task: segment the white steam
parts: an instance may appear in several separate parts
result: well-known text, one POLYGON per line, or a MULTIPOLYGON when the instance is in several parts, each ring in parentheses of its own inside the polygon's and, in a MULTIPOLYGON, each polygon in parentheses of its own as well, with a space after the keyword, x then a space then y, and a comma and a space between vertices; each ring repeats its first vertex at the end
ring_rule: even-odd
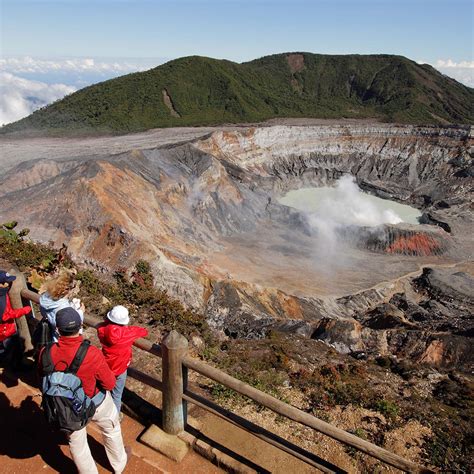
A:
POLYGON ((313 195, 312 210, 306 214, 310 226, 317 236, 314 249, 318 259, 318 265, 326 271, 328 276, 339 267, 353 266, 351 262, 344 257, 346 253, 343 249, 350 245, 352 231, 346 232, 344 240, 338 231, 349 226, 365 226, 372 227, 376 233, 377 227, 383 224, 396 224, 403 221, 393 209, 385 209, 374 202, 374 197, 363 193, 357 185, 353 176, 344 176, 338 180, 334 188, 318 188, 311 191, 319 193, 318 197, 313 195))
POLYGON ((344 176, 338 180, 335 187, 326 190, 326 196, 317 203, 317 210, 311 214, 311 218, 316 223, 324 222, 338 224, 364 226, 378 226, 384 224, 396 224, 404 221, 393 209, 384 209, 377 205, 372 201, 372 197, 362 192, 356 183, 354 177, 350 176, 344 176))
POLYGON ((364 193, 357 185, 353 176, 347 175, 339 179, 333 187, 305 188, 291 191, 279 199, 280 203, 297 209, 303 212, 311 223, 319 229, 323 226, 335 227, 340 226, 352 226, 375 227, 385 224, 396 224, 403 222, 417 224, 420 213, 417 209, 395 202, 383 199, 364 193))
POLYGON ((305 215, 314 236, 313 242, 315 263, 321 271, 326 273, 328 286, 340 269, 349 270, 360 264, 356 253, 352 250, 361 236, 356 227, 369 227, 374 235, 383 232, 382 224, 396 224, 403 222, 417 223, 417 218, 420 214, 418 210, 411 207, 363 193, 357 185, 353 176, 345 175, 336 182, 334 187, 304 188, 289 192, 283 197, 279 199, 280 203, 297 209, 305 215))

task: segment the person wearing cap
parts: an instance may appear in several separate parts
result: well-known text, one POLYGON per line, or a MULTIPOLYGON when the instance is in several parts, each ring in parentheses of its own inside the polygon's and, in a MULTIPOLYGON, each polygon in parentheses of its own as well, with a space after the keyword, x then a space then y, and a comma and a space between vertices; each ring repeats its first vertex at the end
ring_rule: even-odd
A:
POLYGON ((27 306, 17 309, 12 308, 8 293, 16 277, 0 269, 0 358, 5 359, 10 355, 12 359, 12 364, 15 369, 20 369, 23 356, 23 351, 22 342, 17 332, 17 328, 14 320, 31 312, 31 307, 27 306))
POLYGON ((119 305, 114 307, 107 314, 106 322, 98 328, 98 336, 102 346, 102 350, 108 365, 116 377, 116 385, 112 392, 112 397, 119 412, 121 411, 122 396, 127 375, 127 369, 131 362, 132 358, 132 348, 133 342, 137 339, 148 335, 147 329, 137 326, 127 326, 130 319, 128 309, 123 306, 119 305))
MULTIPOLYGON (((113 401, 110 392, 115 386, 115 376, 108 366, 102 353, 99 349, 90 345, 85 357, 76 374, 82 383, 85 394, 93 400, 97 407, 96 411, 92 419, 98 426, 103 436, 105 450, 110 463, 115 473, 121 473, 124 469, 127 462, 127 454, 124 447, 119 418, 119 414, 113 401)), ((52 361, 57 371, 67 370, 83 340, 79 332, 82 326, 82 320, 80 314, 73 308, 67 307, 56 311, 56 324, 59 334, 58 342, 53 344, 50 352, 52 361)), ((73 432, 67 437, 72 457, 79 473, 94 473, 98 472, 87 441, 87 433, 86 428, 73 432)), ((43 350, 39 357, 39 366, 41 372, 43 350)))

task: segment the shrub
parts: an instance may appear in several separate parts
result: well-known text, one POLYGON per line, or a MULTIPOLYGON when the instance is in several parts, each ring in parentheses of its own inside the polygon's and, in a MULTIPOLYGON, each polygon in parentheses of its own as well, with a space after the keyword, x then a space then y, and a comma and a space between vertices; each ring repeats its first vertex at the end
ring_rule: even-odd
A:
POLYGON ((59 250, 49 246, 25 240, 23 238, 29 234, 29 229, 23 229, 18 232, 14 231, 17 225, 16 221, 0 224, 0 256, 16 266, 22 271, 35 269, 43 273, 49 273, 53 271, 60 265, 69 267, 73 264, 68 255, 64 246, 59 250))
POLYGON ((217 401, 221 403, 235 403, 238 401, 241 405, 246 399, 239 394, 233 390, 222 385, 218 383, 212 383, 210 388, 210 392, 213 398, 217 401))
POLYGON ((377 411, 381 413, 385 416, 391 419, 395 419, 398 416, 399 412, 399 408, 396 403, 388 400, 382 399, 383 400, 379 400, 374 404, 373 408, 377 411))
POLYGON ((149 263, 141 259, 135 266, 129 279, 126 269, 119 269, 114 274, 114 282, 107 284, 98 278, 91 270, 80 271, 76 277, 81 281, 81 295, 91 305, 97 306, 97 297, 103 295, 109 300, 111 305, 121 304, 132 307, 134 312, 143 317, 149 317, 149 322, 160 325, 167 331, 174 329, 188 337, 194 332, 206 332, 208 328, 204 316, 194 311, 187 309, 177 300, 170 298, 165 291, 153 287, 153 277, 149 263))

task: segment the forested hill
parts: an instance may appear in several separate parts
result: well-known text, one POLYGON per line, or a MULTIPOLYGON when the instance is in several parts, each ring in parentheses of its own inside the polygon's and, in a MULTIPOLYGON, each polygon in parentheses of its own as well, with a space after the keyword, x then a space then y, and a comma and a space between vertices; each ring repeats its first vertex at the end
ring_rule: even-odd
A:
POLYGON ((240 64, 229 61, 195 56, 177 59, 145 72, 134 73, 87 87, 16 122, 2 127, 1 133, 29 130, 38 130, 49 133, 94 132, 132 132, 158 127, 204 125, 259 121, 276 117, 357 118, 371 118, 391 122, 425 124, 472 124, 474 120, 472 109, 474 90, 440 73, 429 65, 421 65, 401 56, 385 55, 324 55, 305 53, 286 53, 270 56, 240 64))

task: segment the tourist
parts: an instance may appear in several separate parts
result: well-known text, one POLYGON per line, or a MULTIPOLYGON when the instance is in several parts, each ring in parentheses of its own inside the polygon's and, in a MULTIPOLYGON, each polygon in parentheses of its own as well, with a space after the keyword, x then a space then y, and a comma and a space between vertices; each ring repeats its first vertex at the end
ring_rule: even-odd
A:
POLYGON ((47 319, 50 326, 52 341, 57 342, 58 338, 58 334, 56 330, 56 315, 58 310, 68 307, 73 307, 79 313, 82 321, 84 318, 84 306, 78 298, 73 298, 78 289, 75 281, 74 274, 70 271, 66 270, 62 270, 58 275, 45 281, 40 288, 40 310, 43 317, 47 319))
MULTIPOLYGON (((127 454, 124 448, 118 412, 110 394, 115 385, 115 376, 109 368, 100 350, 90 345, 76 375, 81 381, 85 394, 94 401, 97 407, 92 421, 96 423, 102 433, 107 456, 115 474, 123 472, 127 461, 127 454)), ((84 339, 79 333, 82 326, 82 318, 76 310, 70 307, 66 307, 57 311, 55 324, 59 334, 58 342, 52 345, 50 351, 52 362, 56 371, 66 371, 73 360, 84 339)), ((98 472, 88 444, 86 427, 67 435, 72 457, 80 474, 85 473, 89 474, 98 472)), ((42 351, 40 357, 40 371, 42 366, 42 351)))
POLYGON ((0 269, 0 358, 5 361, 9 358, 14 369, 18 369, 22 368, 23 350, 23 343, 18 333, 16 325, 14 320, 31 312, 31 307, 27 306, 17 309, 12 308, 8 293, 16 277, 0 269))
POLYGON ((129 313, 126 307, 119 305, 113 308, 107 314, 106 322, 98 328, 98 336, 102 346, 102 350, 108 365, 116 377, 117 381, 114 389, 112 392, 112 397, 119 413, 121 409, 122 397, 127 375, 127 369, 131 362, 132 358, 132 348, 133 342, 137 339, 148 335, 147 329, 137 326, 128 326, 129 320, 129 313))

